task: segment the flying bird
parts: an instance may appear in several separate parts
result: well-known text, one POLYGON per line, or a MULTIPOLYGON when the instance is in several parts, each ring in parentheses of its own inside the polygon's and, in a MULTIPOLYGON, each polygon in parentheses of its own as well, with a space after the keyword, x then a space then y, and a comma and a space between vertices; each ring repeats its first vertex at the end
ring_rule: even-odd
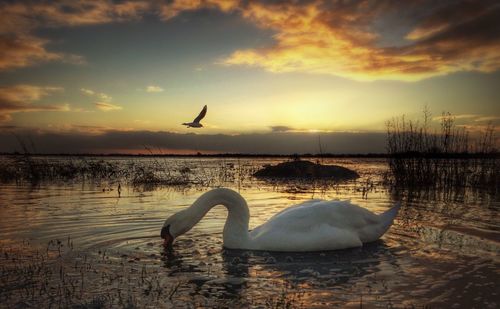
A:
POLYGON ((235 191, 224 188, 217 188, 203 194, 189 207, 174 214, 166 220, 161 230, 161 235, 167 248, 172 248, 172 244, 175 238, 185 233, 201 220, 210 209, 217 205, 223 205, 229 210, 223 233, 223 247, 231 249, 299 252, 334 250, 361 246, 365 243, 376 241, 390 228, 400 208, 399 204, 378 215, 347 201, 338 201, 310 200, 284 210, 275 215, 264 224, 249 231, 249 209, 243 197, 235 191))
POLYGON ((189 127, 196 128, 200 128, 204 126, 199 122, 205 117, 205 116, 207 112, 207 105, 205 105, 198 116, 191 122, 189 123, 182 123, 182 125, 186 125, 189 129, 189 127))

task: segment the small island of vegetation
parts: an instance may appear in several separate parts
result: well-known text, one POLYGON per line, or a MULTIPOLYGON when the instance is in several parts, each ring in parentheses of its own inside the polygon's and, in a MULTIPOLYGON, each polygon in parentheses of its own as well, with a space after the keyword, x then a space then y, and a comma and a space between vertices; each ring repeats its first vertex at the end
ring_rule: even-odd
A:
POLYGON ((255 173, 254 176, 262 178, 292 178, 309 179, 320 178, 324 179, 327 178, 338 181, 351 180, 359 177, 358 173, 354 171, 344 167, 336 165, 324 165, 303 160, 295 159, 296 160, 281 163, 274 165, 270 165, 266 166, 255 173))

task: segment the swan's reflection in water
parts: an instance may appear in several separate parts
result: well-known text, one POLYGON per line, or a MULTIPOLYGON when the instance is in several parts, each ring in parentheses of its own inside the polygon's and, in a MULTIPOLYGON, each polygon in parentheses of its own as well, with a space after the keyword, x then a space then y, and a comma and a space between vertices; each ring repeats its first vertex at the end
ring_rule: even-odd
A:
MULTIPOLYGON (((358 248, 333 251, 302 253, 237 250, 222 249, 213 255, 221 259, 218 265, 222 268, 210 270, 210 266, 216 267, 216 263, 206 262, 190 259, 188 254, 184 259, 183 253, 189 251, 185 249, 163 252, 164 267, 167 268, 170 276, 187 276, 186 281, 193 287, 191 295, 202 295, 207 298, 216 299, 225 301, 229 300, 244 301, 250 299, 262 304, 267 299, 283 293, 284 297, 295 297, 297 293, 302 295, 302 300, 307 299, 307 304, 321 303, 322 298, 327 299, 330 304, 337 297, 340 304, 359 299, 360 294, 368 291, 356 291, 361 282, 369 282, 364 277, 376 274, 386 268, 390 267, 394 273, 398 272, 398 260, 396 255, 398 250, 386 245, 382 240, 358 248)), ((177 248, 182 246, 183 242, 179 241, 177 248)))
POLYGON ((367 244, 360 248, 325 252, 297 253, 238 250, 227 250, 222 248, 222 240, 215 235, 212 239, 202 241, 207 235, 196 235, 191 239, 179 239, 174 245, 174 250, 163 253, 163 265, 167 275, 183 279, 189 287, 185 289, 193 297, 201 296, 213 302, 207 305, 229 302, 238 306, 269 305, 268 298, 284 297, 281 301, 292 303, 298 299, 308 307, 324 307, 367 306, 422 306, 430 303, 439 307, 448 305, 454 301, 464 304, 486 303, 496 297, 493 293, 500 265, 487 255, 482 258, 474 258, 458 255, 446 250, 436 249, 439 243, 430 243, 428 247, 420 245, 420 235, 413 235, 404 228, 399 227, 380 241, 367 244), (452 291, 461 291, 459 296, 452 291), (481 281, 470 281, 474 277, 481 281))

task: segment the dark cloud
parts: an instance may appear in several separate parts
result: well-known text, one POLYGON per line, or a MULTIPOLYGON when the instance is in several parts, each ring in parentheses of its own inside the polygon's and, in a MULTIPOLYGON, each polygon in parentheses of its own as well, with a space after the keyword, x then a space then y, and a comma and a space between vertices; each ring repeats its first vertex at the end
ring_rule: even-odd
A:
POLYGON ((451 26, 473 20, 486 13, 490 10, 494 10, 495 8, 496 0, 469 1, 458 1, 444 2, 437 6, 434 10, 430 10, 428 14, 423 17, 409 36, 417 38, 431 35, 434 33, 451 26))
POLYGON ((294 128, 287 126, 270 126, 271 131, 274 132, 284 132, 293 131, 294 129, 294 128))
POLYGON ((418 42, 402 52, 409 52, 438 54, 445 58, 462 56, 476 49, 481 48, 500 46, 500 6, 497 6, 474 18, 466 19, 447 26, 443 29, 432 35, 418 42))
MULTIPOLYGON (((108 131, 102 134, 91 135, 82 133, 54 133, 48 132, 44 133, 27 130, 22 131, 18 130, 16 134, 22 137, 30 138, 34 141, 37 151, 44 153, 104 153, 144 151, 145 146, 170 150, 188 150, 204 152, 268 154, 319 153, 318 134, 302 133, 273 133, 228 135, 220 134, 216 135, 182 134, 166 132, 136 131, 108 131)), ((321 133, 322 153, 380 153, 385 152, 385 133, 321 133)), ((0 152, 11 152, 19 149, 18 140, 7 130, 0 130, 0 152)))

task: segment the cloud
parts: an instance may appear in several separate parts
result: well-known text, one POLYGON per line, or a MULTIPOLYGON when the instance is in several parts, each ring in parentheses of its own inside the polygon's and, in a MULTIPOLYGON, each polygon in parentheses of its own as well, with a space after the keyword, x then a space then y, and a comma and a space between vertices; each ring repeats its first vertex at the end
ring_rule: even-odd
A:
POLYGON ((395 79, 414 80, 461 71, 491 72, 500 69, 500 58, 498 52, 500 48, 499 6, 490 1, 479 1, 472 5, 467 5, 468 1, 459 1, 465 5, 444 4, 436 10, 430 1, 422 1, 422 5, 427 5, 429 11, 407 36, 403 46, 396 45, 381 48, 378 41, 385 36, 383 31, 399 25, 389 25, 377 32, 373 25, 398 10, 416 10, 411 2, 383 1, 376 3, 368 1, 333 2, 321 1, 313 2, 298 2, 292 5, 279 2, 264 3, 258 2, 251 2, 241 9, 241 15, 263 28, 276 30, 275 44, 265 48, 238 50, 220 62, 226 65, 243 65, 261 67, 272 72, 299 72, 329 74, 360 80, 395 79), (467 9, 474 7, 473 13, 469 15, 467 9), (451 13, 443 14, 448 9, 451 13), (451 18, 460 16, 468 18, 451 18))
MULTIPOLYGON (((194 153, 198 152, 207 153, 237 153, 260 154, 292 154, 319 153, 318 136, 321 137, 321 153, 333 153, 338 154, 353 153, 386 153, 386 133, 354 132, 331 132, 314 134, 302 132, 276 132, 228 135, 224 134, 209 135, 209 134, 178 133, 159 131, 140 131, 99 126, 71 125, 53 127, 49 130, 10 127, 0 131, 0 152, 14 152, 18 146, 17 142, 10 132, 14 131, 18 136, 36 136, 37 150, 42 153, 144 153, 144 145, 149 145, 153 148, 162 149, 168 149, 163 153, 194 153)), ((480 123, 475 125, 458 125, 470 131, 472 140, 489 127, 480 123)))
POLYGON ((18 36, 0 35, 0 70, 4 70, 22 67, 30 66, 34 64, 39 63, 63 59, 63 55, 58 53, 50 52, 45 49, 47 41, 42 39, 31 36, 18 36))
POLYGON ((500 69, 500 60, 497 52, 500 47, 500 36, 498 24, 499 6, 493 1, 456 1, 437 4, 431 0, 418 1, 372 1, 364 0, 342 1, 298 1, 294 2, 280 1, 175 1, 164 6, 164 19, 170 19, 185 11, 208 8, 237 12, 261 28, 275 31, 275 44, 262 48, 237 50, 217 63, 228 65, 242 65, 260 67, 271 72, 300 72, 336 75, 359 80, 393 79, 414 80, 461 71, 491 72, 500 69), (405 36, 387 46, 380 45, 386 34, 395 28, 399 30, 402 23, 412 24, 405 36), (397 19, 403 10, 406 20, 397 19))
POLYGON ((106 94, 102 93, 97 93, 96 95, 99 99, 103 101, 108 102, 112 100, 112 97, 106 94))
POLYGON ((500 120, 500 116, 482 116, 477 118, 473 121, 480 122, 493 122, 498 121, 500 120))
POLYGON ((163 92, 164 90, 164 89, 158 86, 152 85, 146 87, 146 92, 150 93, 154 93, 163 92))
POLYGON ((495 144, 499 146, 496 147, 499 147, 500 138, 496 137, 499 132, 500 134, 500 127, 496 126, 491 126, 487 124, 459 124, 461 125, 457 125, 457 127, 462 128, 468 132, 471 133, 475 134, 480 133, 485 134, 483 133, 490 131, 488 130, 492 130, 494 134, 495 144))
MULTIPOLYGON (((63 132, 51 131, 43 132, 39 130, 34 131, 26 130, 17 133, 22 136, 36 135, 37 150, 43 153, 138 153, 144 151, 144 145, 150 145, 154 148, 167 149, 173 152, 180 151, 215 153, 284 154, 301 153, 318 153, 318 135, 305 133, 272 133, 231 135, 219 134, 215 135, 199 134, 184 134, 168 132, 138 131, 113 130, 100 127, 78 127, 72 126, 63 132)), ((381 153, 385 152, 385 133, 326 133, 321 135, 322 149, 323 153, 381 153)), ((11 152, 16 150, 17 145, 11 134, 0 131, 0 152, 11 152)))
POLYGON ((47 50, 49 40, 41 38, 35 35, 37 29, 42 28, 67 27, 83 26, 125 21, 138 19, 152 7, 152 1, 125 1, 117 3, 110 1, 98 1, 88 0, 80 1, 62 0, 57 2, 35 1, 16 1, 0 3, 0 71, 26 67, 51 61, 57 61, 74 64, 83 64, 86 60, 80 55, 75 55, 47 50))
POLYGON ((142 19, 145 14, 155 14, 167 22, 183 12, 204 9, 211 9, 238 15, 260 28, 273 31, 274 44, 259 48, 239 49, 221 58, 217 63, 229 66, 244 66, 259 67, 274 73, 295 72, 335 75, 357 80, 395 79, 412 81, 462 71, 491 72, 500 69, 500 26, 500 6, 496 0, 473 1, 463 0, 438 2, 430 0, 393 1, 389 0, 374 1, 368 0, 335 1, 321 0, 298 1, 190 0, 174 0, 166 2, 146 1, 78 1, 63 0, 55 2, 6 2, 0 5, 0 70, 4 70, 29 66, 50 61, 81 63, 85 61, 81 56, 55 52, 47 49, 48 41, 35 35, 38 28, 85 26, 142 19))
POLYGON ((274 132, 284 132, 293 131, 294 129, 288 126, 270 126, 271 131, 274 132))
MULTIPOLYGON (((113 131, 113 128, 104 126, 83 125, 73 124, 61 124, 57 125, 48 125, 49 130, 44 131, 39 129, 37 133, 48 134, 75 135, 77 136, 82 135, 99 135, 104 134, 110 131, 113 131)), ((30 132, 30 129, 24 127, 25 133, 30 132)), ((127 130, 123 130, 124 132, 127 130)))
POLYGON ((13 113, 26 112, 51 111, 69 111, 69 106, 66 104, 58 105, 36 104, 32 104, 42 99, 43 97, 51 95, 52 93, 62 91, 63 89, 59 87, 44 87, 28 85, 14 85, 16 86, 0 87, 0 122, 11 121, 13 113))
POLYGON ((481 116, 477 114, 459 114, 457 115, 444 115, 436 116, 432 118, 435 121, 441 121, 441 120, 450 118, 450 117, 454 119, 473 119, 481 116))
POLYGON ((104 93, 97 92, 93 90, 85 88, 81 88, 80 91, 84 94, 91 97, 94 97, 102 101, 108 102, 112 100, 112 97, 104 93))
POLYGON ((107 112, 107 111, 120 110, 122 109, 122 107, 117 105, 106 102, 96 102, 95 105, 99 110, 107 112))
POLYGON ((4 87, 0 87, 0 99, 5 105, 5 102, 18 103, 29 103, 40 100, 41 98, 50 94, 51 93, 64 90, 60 87, 44 87, 28 85, 14 85, 16 86, 4 87))
POLYGON ((4 122, 8 122, 12 120, 12 116, 10 114, 6 114, 0 113, 0 123, 4 122))
POLYGON ((406 35, 406 38, 410 40, 418 40, 427 38, 444 31, 454 26, 453 24, 467 22, 476 19, 489 10, 494 3, 493 1, 486 0, 484 1, 455 1, 439 7, 435 10, 431 12, 420 22, 417 25, 411 32, 406 35))
MULTIPOLYGON (((435 121, 440 121, 442 120, 450 117, 455 120, 459 120, 463 122, 472 122, 470 121, 477 122, 496 122, 496 121, 500 120, 500 116, 496 115, 492 115, 470 114, 459 114, 457 115, 446 115, 438 116, 431 118, 435 121)), ((477 124, 469 124, 472 126, 477 126, 477 124)))
POLYGON ((26 1, 5 2, 0 5, 0 15, 2 18, 0 22, 0 32, 6 33, 21 32, 25 33, 41 27, 81 26, 101 24, 139 19, 154 6, 152 1, 122 1, 118 2, 106 1, 85 0, 79 1, 65 0, 61 0, 56 2, 40 1, 36 2, 26 1))
POLYGON ((112 97, 104 93, 94 91, 94 90, 89 89, 85 88, 81 88, 80 91, 84 94, 91 97, 95 98, 97 100, 94 104, 98 110, 108 112, 106 111, 120 110, 123 108, 122 107, 118 105, 110 103, 112 101, 112 97))
POLYGON ((57 61, 74 64, 84 64, 86 60, 82 56, 71 54, 47 51, 46 46, 50 41, 30 35, 8 34, 0 34, 0 71, 2 71, 31 66, 42 63, 53 61, 57 61))
POLYGON ((228 12, 237 9, 240 4, 240 0, 176 0, 163 4, 160 8, 159 16, 164 20, 168 20, 175 17, 181 13, 185 11, 191 11, 196 10, 202 8, 207 8, 218 9, 224 12, 228 12))
POLYGON ((135 119, 133 122, 137 124, 139 124, 146 125, 151 123, 151 121, 149 120, 135 119))
POLYGON ((80 91, 84 94, 91 96, 95 95, 95 92, 92 90, 84 88, 81 88, 80 91))

